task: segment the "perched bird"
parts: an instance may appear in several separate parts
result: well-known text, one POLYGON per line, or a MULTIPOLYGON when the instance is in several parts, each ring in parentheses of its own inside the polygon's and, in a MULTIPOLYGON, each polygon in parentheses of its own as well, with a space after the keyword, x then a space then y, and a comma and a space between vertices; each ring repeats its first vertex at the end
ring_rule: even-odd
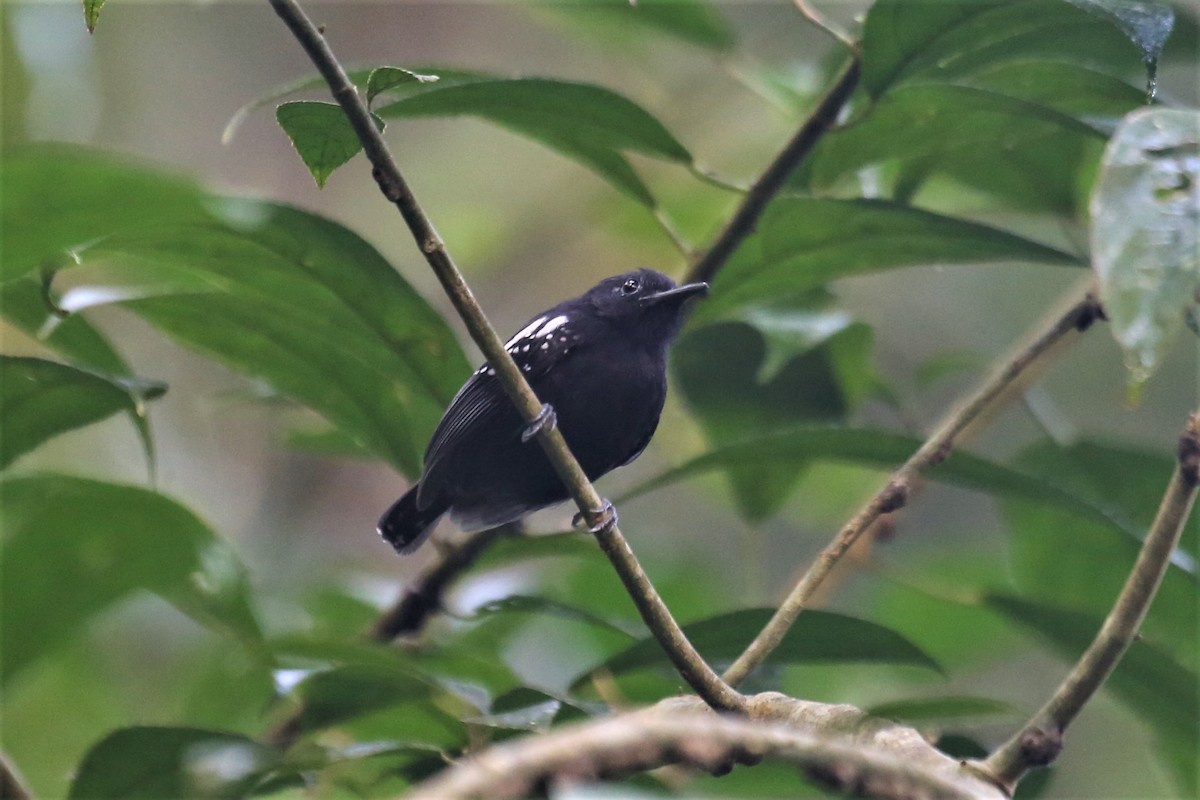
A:
MULTIPOLYGON (((543 418, 556 424, 589 479, 593 480, 636 459, 655 432, 666 396, 666 351, 682 325, 685 300, 708 292, 706 283, 679 285, 658 271, 642 269, 605 279, 579 297, 569 299, 531 319, 504 345, 545 407, 543 418)), ((382 516, 377 530, 400 554, 416 550, 446 512, 464 530, 476 530, 508 523, 568 498, 568 493, 538 443, 531 440, 538 426, 528 428, 503 390, 493 368, 486 363, 475 372, 450 403, 425 452, 423 477, 382 516)))

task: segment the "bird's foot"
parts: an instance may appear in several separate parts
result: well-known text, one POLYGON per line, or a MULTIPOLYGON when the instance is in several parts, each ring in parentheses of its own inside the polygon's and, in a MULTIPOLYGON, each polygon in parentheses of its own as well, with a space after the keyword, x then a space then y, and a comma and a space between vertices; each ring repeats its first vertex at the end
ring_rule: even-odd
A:
MULTIPOLYGON (((598 534, 617 525, 618 515, 615 507, 609 500, 605 498, 600 509, 590 511, 589 516, 596 521, 588 527, 588 531, 593 534, 598 534)), ((572 527, 577 527, 585 521, 585 515, 582 511, 574 515, 572 522, 572 527)))
POLYGON ((544 429, 551 430, 557 425, 557 419, 556 414, 553 408, 550 404, 542 404, 541 408, 536 418, 522 430, 521 439, 522 443, 526 443, 532 439, 540 432, 544 429))

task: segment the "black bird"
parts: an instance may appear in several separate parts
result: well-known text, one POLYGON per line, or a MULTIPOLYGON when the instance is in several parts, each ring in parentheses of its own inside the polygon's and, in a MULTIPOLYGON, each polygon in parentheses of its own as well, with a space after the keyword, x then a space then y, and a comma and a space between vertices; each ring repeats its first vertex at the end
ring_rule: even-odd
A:
MULTIPOLYGON (((666 351, 682 325, 684 301, 708 291, 706 283, 679 285, 658 271, 642 269, 605 279, 579 297, 573 298, 535 316, 506 343, 506 347, 541 401, 548 406, 543 416, 554 420, 589 479, 593 480, 638 458, 657 428, 666 395, 666 351)), ((378 523, 378 533, 400 553, 410 553, 422 543, 445 512, 464 530, 476 530, 508 523, 568 498, 568 493, 541 448, 502 389, 493 369, 486 363, 475 372, 451 402, 426 449, 422 479, 389 508, 378 523)))

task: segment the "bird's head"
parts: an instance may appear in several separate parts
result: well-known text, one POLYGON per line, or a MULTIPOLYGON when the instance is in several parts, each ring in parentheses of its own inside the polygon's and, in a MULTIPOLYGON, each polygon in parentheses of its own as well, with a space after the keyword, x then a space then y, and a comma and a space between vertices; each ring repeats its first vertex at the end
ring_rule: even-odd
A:
POLYGON ((651 269, 644 268, 604 279, 583 296, 592 305, 596 314, 619 327, 651 340, 661 340, 665 345, 678 332, 683 320, 683 308, 687 300, 708 293, 707 283, 676 284, 670 277, 651 269))

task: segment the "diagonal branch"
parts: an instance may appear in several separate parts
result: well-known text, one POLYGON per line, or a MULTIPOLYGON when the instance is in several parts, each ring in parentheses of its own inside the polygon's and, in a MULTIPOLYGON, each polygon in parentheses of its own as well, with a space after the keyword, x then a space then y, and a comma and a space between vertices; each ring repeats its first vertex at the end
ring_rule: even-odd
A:
POLYGON ((673 698, 644 710, 555 729, 542 736, 530 736, 498 744, 457 762, 408 794, 408 800, 498 799, 539 794, 559 783, 616 778, 670 764, 725 775, 736 764, 756 764, 765 758, 791 762, 820 782, 843 792, 880 798, 973 798, 979 800, 1004 800, 1001 791, 931 746, 915 729, 869 717, 857 708, 796 700, 773 692, 748 698, 748 718, 713 714, 694 698, 673 698))
POLYGON ((945 460, 954 448, 956 440, 964 431, 1007 397, 1018 379, 1057 343, 1072 332, 1085 330, 1102 312, 1097 300, 1089 292, 1075 301, 1013 356, 1004 360, 955 411, 948 415, 921 447, 894 473, 885 485, 839 532, 802 577, 765 627, 722 676, 730 685, 737 686, 771 654, 799 615, 807 606, 818 587, 849 548, 868 527, 882 515, 902 508, 906 503, 913 479, 921 472, 945 460))
POLYGON ((1124 587, 1094 640, 1049 700, 1024 727, 981 763, 973 765, 986 777, 1010 793, 1022 776, 1032 768, 1047 765, 1058 755, 1065 730, 1108 677, 1135 638, 1170 562, 1170 558, 1186 523, 1200 484, 1200 415, 1200 411, 1192 414, 1180 439, 1177 464, 1155 518, 1124 587))
MULTIPOLYGON (((407 184, 364 103, 320 32, 294 0, 270 0, 272 6, 318 69, 354 129, 373 168, 374 177, 385 197, 397 207, 418 245, 476 344, 494 369, 502 387, 525 421, 533 424, 543 407, 498 337, 449 254, 447 248, 407 184)), ((561 432, 552 426, 541 426, 536 438, 590 527, 596 529, 596 539, 614 566, 644 620, 682 676, 703 699, 717 709, 736 710, 743 706, 743 698, 718 677, 691 645, 643 571, 616 524, 616 516, 597 493, 566 444, 561 432)))

